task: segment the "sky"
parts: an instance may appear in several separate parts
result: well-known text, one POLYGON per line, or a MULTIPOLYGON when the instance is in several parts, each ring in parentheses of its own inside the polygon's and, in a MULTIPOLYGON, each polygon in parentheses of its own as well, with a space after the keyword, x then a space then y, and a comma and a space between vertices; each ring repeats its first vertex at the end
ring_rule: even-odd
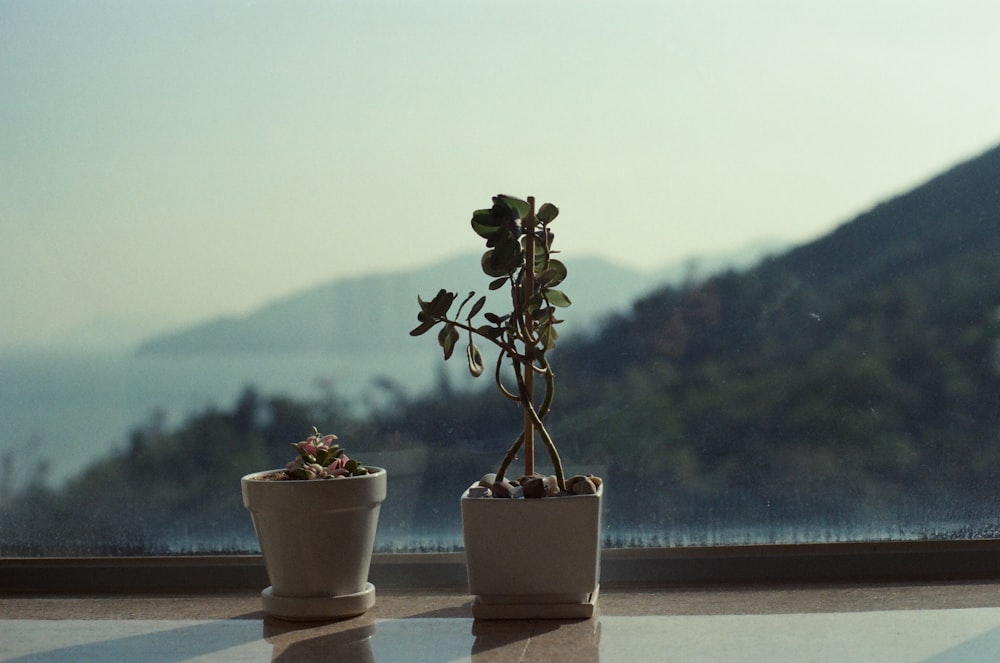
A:
POLYGON ((558 241, 569 265, 574 255, 597 255, 649 270, 703 253, 734 250, 763 239, 801 243, 820 236, 859 213, 1000 142, 1000 86, 996 85, 1000 4, 989 0, 697 0, 645 2, 463 0, 322 2, 230 0, 0 0, 0 348, 54 347, 66 344, 122 343, 221 315, 241 315, 271 300, 338 278, 413 268, 480 247, 467 219, 496 193, 535 197, 559 205, 558 241))

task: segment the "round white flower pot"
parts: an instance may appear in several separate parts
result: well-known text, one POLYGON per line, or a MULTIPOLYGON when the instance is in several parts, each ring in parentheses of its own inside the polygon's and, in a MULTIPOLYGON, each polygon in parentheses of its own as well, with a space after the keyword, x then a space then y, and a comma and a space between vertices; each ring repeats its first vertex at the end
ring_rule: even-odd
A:
POLYGON ((340 618, 362 614, 375 604, 375 588, 367 581, 380 507, 386 496, 387 473, 383 468, 369 467, 370 475, 314 480, 279 480, 269 479, 283 470, 273 470, 246 475, 240 480, 244 505, 250 511, 271 585, 262 592, 263 606, 266 615, 293 620, 316 620, 340 618))

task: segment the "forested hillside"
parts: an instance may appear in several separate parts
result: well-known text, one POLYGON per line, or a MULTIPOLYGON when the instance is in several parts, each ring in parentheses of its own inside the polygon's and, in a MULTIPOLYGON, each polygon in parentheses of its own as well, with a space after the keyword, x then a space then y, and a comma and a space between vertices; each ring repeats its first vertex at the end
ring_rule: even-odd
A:
MULTIPOLYGON (((585 338, 562 343, 551 356, 559 381, 551 429, 569 463, 593 468, 607 477, 607 544, 659 544, 996 536, 1000 503, 1000 386, 996 349, 1000 289, 1000 149, 995 149, 863 214, 826 237, 745 270, 650 294, 585 338)), ((428 468, 414 486, 394 494, 381 547, 394 548, 409 532, 413 548, 447 547, 458 527, 458 495, 466 484, 494 466, 517 428, 517 412, 488 387, 468 393, 443 381, 432 394, 399 403, 365 420, 349 420, 334 401, 303 403, 248 394, 228 412, 208 411, 177 431, 151 425, 133 433, 128 450, 92 468, 58 494, 40 488, 8 504, 2 515, 4 554, 32 553, 44 544, 107 551, 241 548, 253 535, 240 505, 238 479, 243 473, 285 463, 289 448, 314 423, 337 433, 359 457, 386 449, 424 449, 428 468), (52 521, 60 522, 60 541, 51 541, 52 521)), ((417 352, 439 352, 427 338, 410 339, 399 336, 417 352)))

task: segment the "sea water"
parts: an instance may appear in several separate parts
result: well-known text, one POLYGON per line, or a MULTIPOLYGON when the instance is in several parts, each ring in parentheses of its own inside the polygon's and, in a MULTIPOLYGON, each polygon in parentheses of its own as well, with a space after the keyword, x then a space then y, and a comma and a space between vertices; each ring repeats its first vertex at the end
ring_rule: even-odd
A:
POLYGON ((253 386, 262 396, 283 395, 301 399, 316 399, 332 394, 346 402, 356 414, 365 412, 372 404, 389 399, 394 395, 376 383, 378 379, 396 385, 401 393, 411 395, 430 386, 438 374, 435 366, 441 359, 424 353, 337 356, 315 353, 296 354, 152 356, 125 351, 74 351, 18 352, 0 352, 0 456, 13 459, 13 485, 2 488, 15 492, 36 480, 55 487, 94 462, 127 444, 129 432, 160 415, 167 426, 177 426, 192 415, 211 407, 229 410, 246 387, 253 386))

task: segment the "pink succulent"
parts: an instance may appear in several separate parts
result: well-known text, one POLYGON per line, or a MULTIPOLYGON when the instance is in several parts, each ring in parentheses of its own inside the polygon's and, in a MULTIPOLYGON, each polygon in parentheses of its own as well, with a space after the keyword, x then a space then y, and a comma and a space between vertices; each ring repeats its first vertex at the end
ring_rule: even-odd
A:
POLYGON ((335 442, 338 438, 333 434, 321 435, 314 426, 313 433, 303 441, 290 445, 298 451, 298 456, 286 465, 287 472, 295 479, 317 479, 334 478, 367 474, 367 469, 350 459, 335 442))

